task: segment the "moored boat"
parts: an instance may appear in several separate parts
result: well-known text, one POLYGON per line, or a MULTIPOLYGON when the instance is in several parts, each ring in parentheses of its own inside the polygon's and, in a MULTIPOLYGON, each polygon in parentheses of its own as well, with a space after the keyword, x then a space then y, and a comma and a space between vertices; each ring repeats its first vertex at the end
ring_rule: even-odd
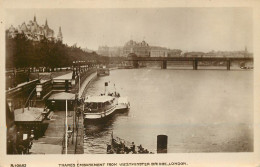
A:
POLYGON ((239 68, 244 69, 253 69, 253 67, 242 66, 239 68))
POLYGON ((130 104, 128 101, 127 97, 120 97, 120 94, 115 91, 112 93, 107 93, 107 90, 108 82, 105 82, 105 93, 97 96, 86 96, 83 101, 84 101, 83 105, 84 117, 86 119, 93 120, 97 120, 105 118, 111 115, 115 112, 119 110, 126 110, 130 108, 130 104))
POLYGON ((133 66, 129 65, 122 65, 118 66, 118 69, 133 69, 133 66))
POLYGON ((112 114, 116 110, 117 100, 115 97, 111 96, 103 95, 105 96, 89 96, 85 98, 84 103, 84 118, 87 119, 97 120, 103 118, 104 118, 112 114))
POLYGON ((108 75, 110 75, 110 71, 109 68, 107 68, 104 66, 97 69, 97 76, 108 75))

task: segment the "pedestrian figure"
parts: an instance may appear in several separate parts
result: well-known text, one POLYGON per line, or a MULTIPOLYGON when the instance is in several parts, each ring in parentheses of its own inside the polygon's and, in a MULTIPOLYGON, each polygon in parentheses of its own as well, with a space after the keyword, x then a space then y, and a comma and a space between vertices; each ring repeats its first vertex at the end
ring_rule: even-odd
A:
POLYGON ((134 142, 132 142, 131 149, 131 150, 134 154, 135 150, 135 146, 134 142))
POLYGON ((144 151, 144 149, 141 144, 138 148, 139 148, 138 152, 141 153, 145 152, 144 151))
POLYGON ((21 144, 22 144, 20 132, 18 131, 16 135, 16 149, 19 155, 20 154, 22 153, 22 149, 21 144))

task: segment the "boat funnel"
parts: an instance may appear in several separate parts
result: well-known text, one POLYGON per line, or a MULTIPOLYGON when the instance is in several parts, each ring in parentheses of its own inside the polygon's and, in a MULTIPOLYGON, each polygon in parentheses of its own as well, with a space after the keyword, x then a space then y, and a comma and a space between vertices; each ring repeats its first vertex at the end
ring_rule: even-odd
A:
POLYGON ((107 95, 107 90, 108 82, 105 82, 105 95, 107 95))

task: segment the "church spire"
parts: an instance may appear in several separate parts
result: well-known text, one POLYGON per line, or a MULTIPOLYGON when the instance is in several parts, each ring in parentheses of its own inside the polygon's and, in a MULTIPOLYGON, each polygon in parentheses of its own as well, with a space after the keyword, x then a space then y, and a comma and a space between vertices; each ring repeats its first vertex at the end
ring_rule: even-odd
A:
POLYGON ((34 22, 36 22, 36 16, 34 14, 34 22))
POLYGON ((48 23, 46 18, 45 25, 46 26, 48 26, 48 23))
POLYGON ((59 27, 59 31, 57 36, 57 40, 60 41, 62 41, 63 37, 62 34, 61 27, 59 27))

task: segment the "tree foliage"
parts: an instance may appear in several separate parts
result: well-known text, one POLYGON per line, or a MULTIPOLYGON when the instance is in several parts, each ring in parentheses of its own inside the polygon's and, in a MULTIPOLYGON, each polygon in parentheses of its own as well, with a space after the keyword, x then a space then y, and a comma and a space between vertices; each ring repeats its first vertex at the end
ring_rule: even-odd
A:
POLYGON ((28 40, 24 34, 17 34, 16 38, 10 38, 6 37, 6 68, 13 68, 36 67, 47 67, 51 68, 58 67, 65 67, 73 65, 73 61, 80 61, 101 63, 106 64, 110 60, 106 57, 98 56, 95 52, 89 53, 84 51, 79 47, 75 46, 69 46, 60 42, 50 41, 45 38, 40 41, 36 41, 28 40))

